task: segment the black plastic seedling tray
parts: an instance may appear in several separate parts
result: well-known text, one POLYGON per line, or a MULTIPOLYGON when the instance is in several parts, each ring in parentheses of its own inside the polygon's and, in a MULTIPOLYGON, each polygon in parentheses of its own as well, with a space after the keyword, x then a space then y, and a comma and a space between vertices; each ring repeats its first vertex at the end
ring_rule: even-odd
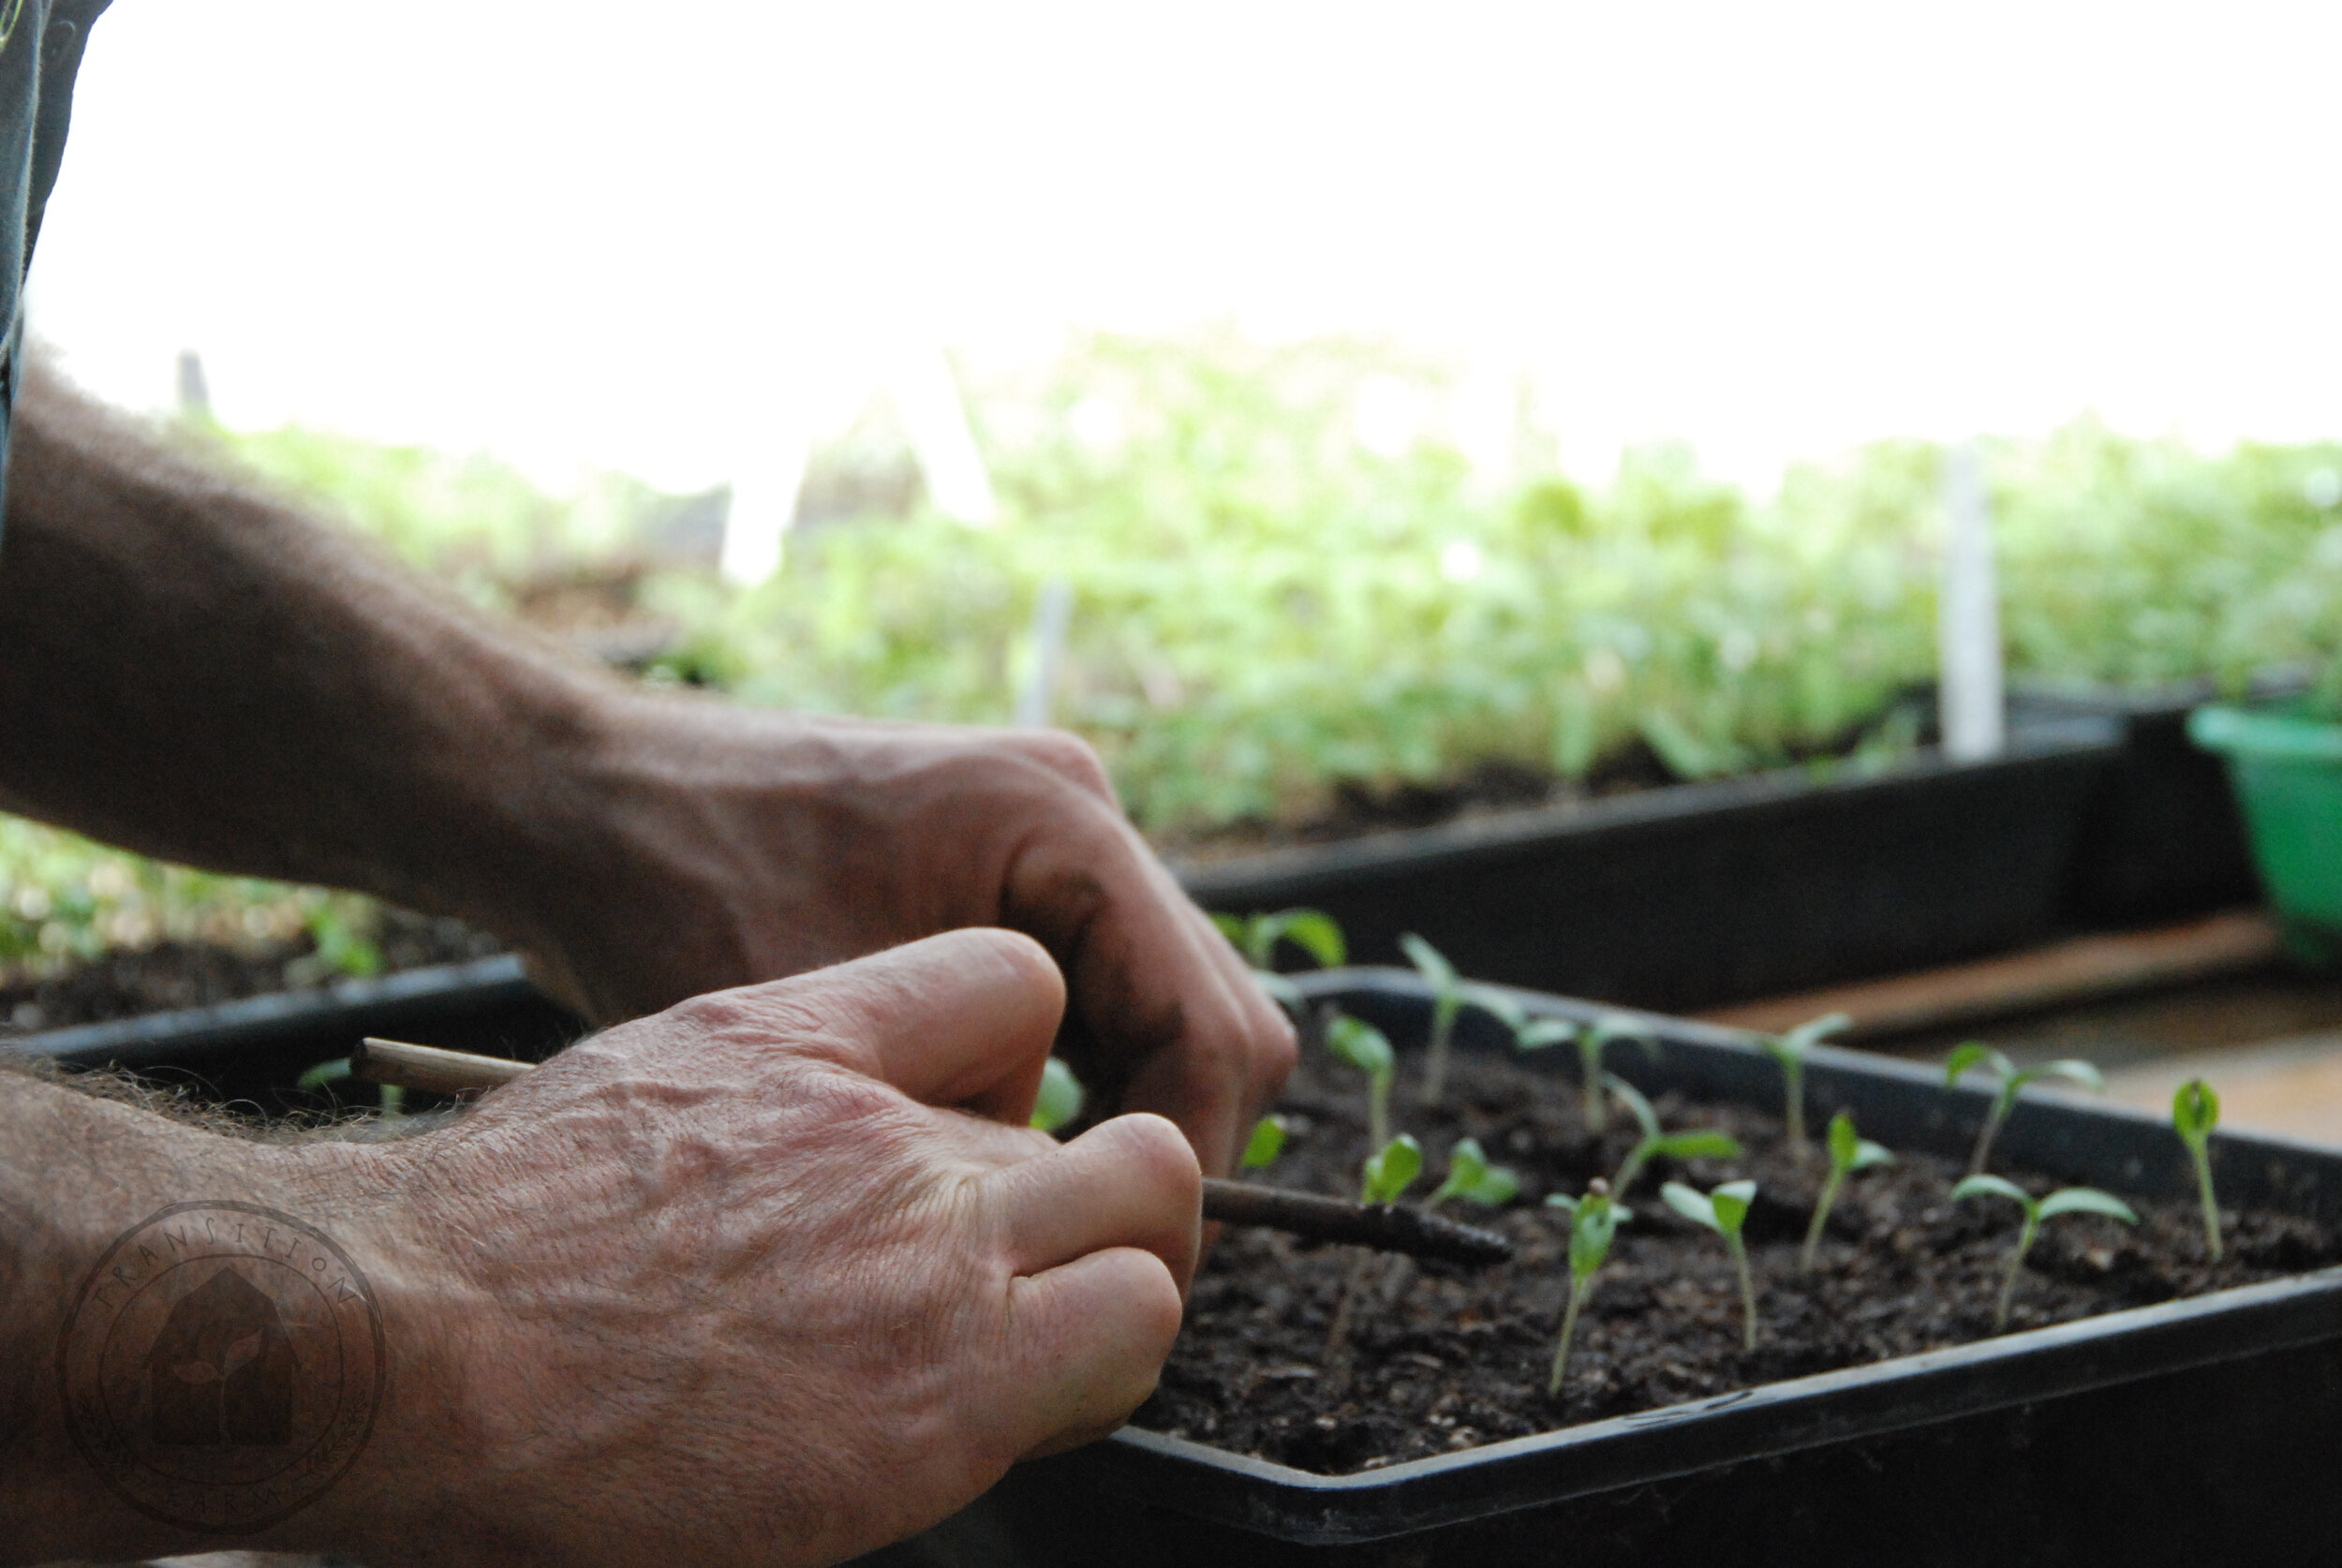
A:
MULTIPOLYGON (((1599 1564, 1889 1561, 1901 1565, 2320 1561, 2342 1558, 2342 1493, 2329 1474, 2342 1445, 2342 1268, 1742 1392, 1334 1479, 1139 1430, 1015 1471, 979 1503, 929 1534, 878 1557, 891 1568, 1080 1564, 1599 1564)), ((68 1061, 173 1071, 267 1106, 301 1071, 373 1031, 532 1058, 556 1047, 579 1027, 530 990, 511 960, 489 962, 28 1039, 14 1047, 61 1046, 68 1061)), ((2011 1117, 1999 1144, 2008 1163, 2153 1199, 2187 1195, 2191 1179, 2180 1144, 2160 1120, 2095 1104, 2027 1100, 2011 1117)), ((1852 1109, 1866 1132, 1894 1146, 1964 1154, 1986 1102, 1981 1090, 1945 1088, 1931 1069, 1821 1048, 1807 1070, 1814 1110, 1852 1109)), ((1780 1092, 1777 1070, 1735 1032, 1654 1016, 1659 1059, 1622 1054, 1618 1067, 1650 1091, 1772 1107, 1780 1092)), ((2270 1139, 2221 1136, 2214 1146, 2223 1202, 2330 1221, 2342 1220, 2342 1153, 2270 1139)), ((1301 985, 1407 1040, 1422 1035, 1429 999, 1411 973, 1351 970, 1299 977, 1301 985)), ((1531 1013, 1585 1019, 1591 1004, 1521 992, 1531 1013)), ((1460 1049, 1503 1049, 1479 1013, 1465 1013, 1460 1049)), ((1558 1072, 1560 1052, 1527 1058, 1558 1072)))
POLYGON ((348 980, 313 990, 271 994, 209 1006, 52 1030, 0 1042, 0 1049, 52 1058, 72 1068, 123 1067, 194 1087, 219 1100, 249 1102, 273 1113, 290 1105, 293 1082, 311 1066, 345 1056, 366 1035, 417 1038, 443 1047, 539 1060, 585 1032, 586 1025, 545 997, 527 980, 518 957, 501 955, 458 964, 422 968, 369 980, 348 980))
MULTIPOLYGON (((2342 1268, 2058 1325, 1341 1477, 1325 1477, 1140 1430, 1015 1471, 979 1504, 933 1533, 880 1558, 889 1564, 1318 1564, 1430 1565, 1884 1562, 1900 1565, 2204 1564, 2342 1561, 2342 1489, 2331 1478, 2342 1446, 2342 1268)), ((2193 1187, 2183 1146, 2161 1120, 2098 1105, 2027 1099, 2011 1117, 1999 1144, 2004 1162, 2147 1198, 2187 1197, 2193 1187)), ((1845 1051, 1816 1050, 1807 1072, 1815 1112, 1851 1109, 1866 1133, 1895 1146, 1964 1156, 1988 1100, 1981 1090, 1946 1088, 1934 1071, 1845 1051)), ((2342 1153, 2270 1139, 2217 1137, 2215 1168, 2224 1204, 2330 1220, 2342 1217, 2342 1153)), ((1656 1063, 1619 1058, 1645 1090, 1771 1108, 1781 1094, 1779 1072, 1742 1034, 1654 1018, 1664 1048, 1656 1063)), ((1422 1037, 1429 1001, 1413 975, 1342 970, 1306 978, 1303 986, 1405 1039, 1422 1037)), ((1584 1019, 1586 1004, 1521 992, 1531 1013, 1584 1019)), ((1502 1048, 1466 1027, 1464 1049, 1502 1048)))
POLYGON ((2081 715, 2021 731, 2005 758, 1961 764, 1926 753, 1868 777, 1788 771, 1648 791, 1577 805, 1527 810, 1183 869, 1181 881, 1206 908, 1239 913, 1299 905, 1321 908, 1341 922, 1359 960, 1396 963, 1402 932, 1423 934, 1465 972, 1492 981, 1680 1013, 1961 960, 2046 941, 2064 932, 2091 808, 2124 753, 2121 725, 2107 716, 2081 715))

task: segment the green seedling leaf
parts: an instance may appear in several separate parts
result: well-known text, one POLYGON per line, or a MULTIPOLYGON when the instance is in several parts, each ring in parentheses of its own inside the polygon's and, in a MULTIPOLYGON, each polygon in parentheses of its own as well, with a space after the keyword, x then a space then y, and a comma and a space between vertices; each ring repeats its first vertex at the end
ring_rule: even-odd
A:
POLYGON ((1300 908, 1240 917, 1217 911, 1211 917, 1217 929, 1248 958, 1254 969, 1270 969, 1279 940, 1290 940, 1309 954, 1321 967, 1337 967, 1346 960, 1346 943, 1338 923, 1321 910, 1300 908))
POLYGON ((295 1088, 306 1090, 319 1088, 329 1083, 349 1078, 351 1072, 350 1058, 344 1058, 317 1064, 304 1072, 296 1079, 295 1088))
POLYGON ((2220 1107, 2218 1097, 2201 1078, 2184 1083, 2174 1095, 2172 1118, 2174 1128, 2188 1149, 2198 1178, 2201 1206, 2205 1232, 2207 1257, 2216 1263, 2223 1255, 2221 1228, 2209 1156, 2209 1138, 2218 1122, 2220 1107))
POLYGON ((1645 1097, 1628 1082, 1615 1074, 1605 1072, 1601 1079, 1602 1085, 1626 1107, 1634 1117, 1646 1139, 1661 1136, 1660 1123, 1655 1110, 1645 1097))
POLYGON ((2098 1215, 2136 1225, 2138 1218, 2128 1206, 2113 1196, 2092 1188, 2061 1189, 2038 1201, 2012 1183, 1990 1175, 1971 1175, 1954 1187, 1950 1195, 1956 1202, 1973 1196, 1999 1196, 2019 1204, 2024 1215, 2017 1242, 2008 1263, 1995 1306, 1995 1332, 2006 1330, 2014 1287, 2023 1262, 2044 1220, 2065 1214, 2077 1213, 2098 1215))
POLYGON ((1430 1198, 1427 1206, 1433 1206, 1452 1197, 1489 1206, 1500 1206, 1517 1197, 1520 1186, 1517 1175, 1508 1168, 1489 1163, 1478 1141, 1469 1137, 1460 1140, 1449 1152, 1447 1176, 1430 1198))
POLYGON ((1611 1043, 1630 1039, 1640 1044, 1650 1059, 1656 1061, 1659 1054, 1656 1039, 1639 1020, 1629 1014, 1612 1013, 1599 1015, 1593 1023, 1577 1035, 1582 1089, 1582 1113, 1589 1131, 1599 1136, 1607 1131, 1608 1106, 1602 1089, 1604 1052, 1611 1043))
POLYGON ((1833 1169, 1849 1173, 1893 1161, 1893 1155, 1882 1146, 1860 1138, 1850 1114, 1841 1111, 1834 1116, 1827 1130, 1827 1143, 1833 1169))
POLYGON ((1801 1271, 1810 1273, 1816 1265, 1818 1246, 1829 1216, 1842 1184, 1850 1173, 1894 1161, 1892 1154, 1880 1145, 1860 1138, 1851 1116, 1843 1110, 1832 1117, 1824 1140, 1830 1155, 1830 1169, 1814 1210, 1801 1255, 1801 1271))
POLYGON ((2058 1191, 2042 1199, 2037 1208, 2041 1220, 2070 1213, 2083 1213, 2106 1216, 2132 1225, 2138 1224, 2138 1217, 2132 1208, 2118 1198, 2097 1190, 2086 1188, 2070 1188, 2058 1191))
POLYGON ((1653 1155, 1682 1161, 1696 1159, 1732 1159, 1740 1157, 1743 1151, 1737 1140, 1727 1134, 1710 1130, 1692 1130, 1665 1135, 1654 1141, 1653 1155))
POLYGON ((1339 1059, 1372 1076, 1386 1076, 1394 1071, 1394 1052, 1386 1037, 1377 1028, 1347 1014, 1337 1014, 1328 1021, 1327 1035, 1327 1046, 1339 1059))
POLYGON ((1853 1021, 1847 1013, 1832 1013, 1808 1021, 1776 1038, 1780 1045, 1801 1056, 1828 1038, 1851 1027, 1853 1021))
POLYGON ((1757 1189, 1756 1181, 1743 1179, 1720 1185, 1712 1191, 1710 1198, 1718 1223, 1724 1235, 1735 1236, 1741 1234, 1757 1189))
POLYGON ((1994 1176, 1979 1174, 1966 1176, 1953 1187, 1949 1195, 1954 1202, 1980 1196, 1997 1196, 2015 1202, 2029 1213, 2035 1209, 2035 1203, 2030 1194, 2011 1182, 1994 1176))
POLYGON ((1710 1198, 1685 1184, 1671 1181, 1663 1185, 1661 1195, 1664 1202, 1679 1214, 1722 1235, 1723 1228, 1710 1198))
POLYGON ((1288 978, 1273 971, 1256 969, 1250 971, 1254 983, 1264 993, 1289 1012, 1297 1015, 1306 1008, 1306 998, 1299 987, 1288 978))
POLYGON ((1743 1351, 1754 1351, 1757 1333, 1757 1316, 1752 1275, 1742 1236, 1743 1226, 1757 1189, 1755 1181, 1742 1180, 1720 1185, 1706 1195, 1681 1182, 1668 1182, 1662 1189, 1663 1199, 1678 1213, 1716 1233, 1724 1239, 1734 1265, 1743 1309, 1743 1351))
POLYGON ((2216 1093, 2201 1078, 2195 1078, 2182 1085, 2174 1095, 2172 1117, 2174 1129, 2192 1150, 2207 1147, 2209 1136, 2217 1125, 2220 1106, 2216 1093))
POLYGON ((1346 959, 1346 941, 1340 925, 1329 915, 1314 909, 1293 909, 1272 918, 1282 922, 1278 934, 1302 948, 1323 968, 1339 968, 1346 959))
POLYGON ((1424 1163, 1419 1144, 1410 1135, 1401 1133, 1367 1160, 1362 1170, 1361 1204, 1369 1206, 1393 1204, 1420 1175, 1424 1163))
POLYGON ((1074 1120, 1080 1113, 1085 1098, 1083 1087, 1070 1067, 1053 1055, 1045 1061, 1039 1091, 1030 1125, 1045 1132, 1053 1132, 1074 1120))
POLYGON ((1328 1047, 1338 1058, 1368 1074, 1368 1123, 1371 1146, 1380 1147, 1390 1140, 1388 1102, 1395 1072, 1395 1056, 1387 1038, 1379 1030, 1346 1014, 1333 1013, 1327 1020, 1326 1031, 1328 1047))
POLYGON ((2097 1092, 2104 1092, 2105 1081, 2102 1073, 2093 1063, 2078 1059, 2060 1059, 2040 1064, 2020 1072, 2017 1075, 2021 1082, 2028 1083, 2048 1077, 2061 1077, 2097 1092))
POLYGON ((1401 949, 1430 986, 1433 996, 1432 1020, 1426 1054, 1419 1101, 1426 1105, 1436 1105, 1442 1098, 1454 1023, 1463 998, 1462 982, 1456 969, 1428 940, 1411 932, 1400 937, 1401 949))
POLYGON ((1260 1120, 1252 1131, 1240 1161, 1242 1167, 1252 1169, 1266 1167, 1279 1157, 1286 1140, 1288 1129, 1284 1118, 1280 1116, 1270 1116, 1260 1120))
POLYGON ((1737 1140, 1712 1130, 1695 1129, 1674 1133, 1664 1132, 1655 1111, 1647 1099, 1615 1074, 1604 1074, 1605 1085, 1626 1104, 1638 1125, 1642 1135, 1621 1164, 1610 1185, 1622 1196, 1630 1191, 1633 1182, 1651 1160, 1663 1157, 1678 1160, 1739 1157, 1742 1151, 1737 1140))
POLYGON ((1492 1015, 1516 1037, 1529 1025, 1528 1016, 1522 1005, 1507 992, 1475 984, 1466 984, 1463 998, 1492 1015))
POLYGON ((1809 1021, 1781 1034, 1761 1038, 1759 1047, 1782 1068, 1785 1081, 1785 1110, 1786 1136, 1793 1160, 1802 1164, 1808 1157, 1802 1077, 1805 1058, 1811 1048, 1828 1036, 1849 1027, 1852 1020, 1845 1013, 1833 1013, 1809 1021))
POLYGON ((1577 1027, 1564 1020, 1540 1018, 1527 1020, 1514 1031, 1513 1040, 1516 1049, 1524 1052, 1541 1049, 1557 1044, 1569 1043, 1577 1039, 1579 1031, 1577 1027))
POLYGON ((1946 1085, 1956 1085, 1961 1076, 1972 1068, 1989 1062, 1994 1067, 1996 1078, 2005 1079, 2014 1075, 2015 1066, 2006 1055, 1979 1042, 1969 1042, 1957 1046, 1947 1059, 1945 1076, 1946 1085))
POLYGON ((1414 933, 1405 933, 1399 939, 1399 945, 1410 962, 1432 987, 1435 994, 1453 993, 1460 985, 1460 976, 1451 963, 1428 940, 1414 933))
POLYGON ((2006 1054, 1976 1041, 1957 1046, 1946 1062, 1946 1084, 1952 1085, 1972 1069, 1984 1068, 1994 1080, 1997 1091, 1981 1129, 1970 1161, 1971 1175, 1984 1171, 1998 1133, 2026 1085, 2049 1077, 2062 1078, 2099 1092, 2105 1086, 2100 1072, 2089 1062, 2070 1058, 2049 1061, 2020 1070, 2006 1054))

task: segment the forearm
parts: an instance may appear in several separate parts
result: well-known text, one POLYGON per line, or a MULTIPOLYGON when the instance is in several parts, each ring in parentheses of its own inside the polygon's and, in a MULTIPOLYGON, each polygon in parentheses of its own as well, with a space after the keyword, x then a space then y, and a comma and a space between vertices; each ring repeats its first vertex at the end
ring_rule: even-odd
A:
POLYGON ((397 564, 158 443, 37 374, 20 401, 0 556, 0 806, 164 857, 225 870, 351 886, 426 909, 468 916, 524 941, 525 900, 498 895, 541 877, 571 810, 562 759, 591 744, 592 718, 612 683, 475 613, 397 564))
POLYGON ((397 1534, 408 1507, 395 1471, 422 1425, 440 1442, 458 1435, 429 1331, 408 1304, 404 1249, 378 1219, 359 1221, 348 1194, 366 1152, 345 1145, 267 1148, 16 1073, 0 1072, 0 1562, 142 1557, 236 1538, 348 1548, 370 1535, 397 1534), (239 1324, 209 1296, 243 1296, 265 1323, 239 1324), (354 1416, 336 1430, 320 1414, 331 1404, 354 1416), (258 1421, 285 1430, 238 1430, 258 1421))

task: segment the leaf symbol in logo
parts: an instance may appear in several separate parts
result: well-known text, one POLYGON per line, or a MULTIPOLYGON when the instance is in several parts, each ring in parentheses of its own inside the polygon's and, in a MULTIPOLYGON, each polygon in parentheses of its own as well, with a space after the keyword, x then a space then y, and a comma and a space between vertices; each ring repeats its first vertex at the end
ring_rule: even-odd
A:
POLYGON ((223 1364, 219 1376, 224 1381, 256 1357, 260 1352, 262 1334, 257 1331, 230 1346, 223 1359, 223 1364))

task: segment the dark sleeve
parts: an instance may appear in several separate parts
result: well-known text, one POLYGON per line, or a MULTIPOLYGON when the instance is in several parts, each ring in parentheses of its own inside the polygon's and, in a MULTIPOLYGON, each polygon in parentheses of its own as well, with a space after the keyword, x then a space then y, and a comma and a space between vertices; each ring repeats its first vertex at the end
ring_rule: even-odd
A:
POLYGON ((45 205, 58 177, 70 120, 73 87, 91 25, 111 0, 54 0, 40 44, 39 96, 34 133, 24 229, 24 262, 29 263, 45 211, 45 205))

